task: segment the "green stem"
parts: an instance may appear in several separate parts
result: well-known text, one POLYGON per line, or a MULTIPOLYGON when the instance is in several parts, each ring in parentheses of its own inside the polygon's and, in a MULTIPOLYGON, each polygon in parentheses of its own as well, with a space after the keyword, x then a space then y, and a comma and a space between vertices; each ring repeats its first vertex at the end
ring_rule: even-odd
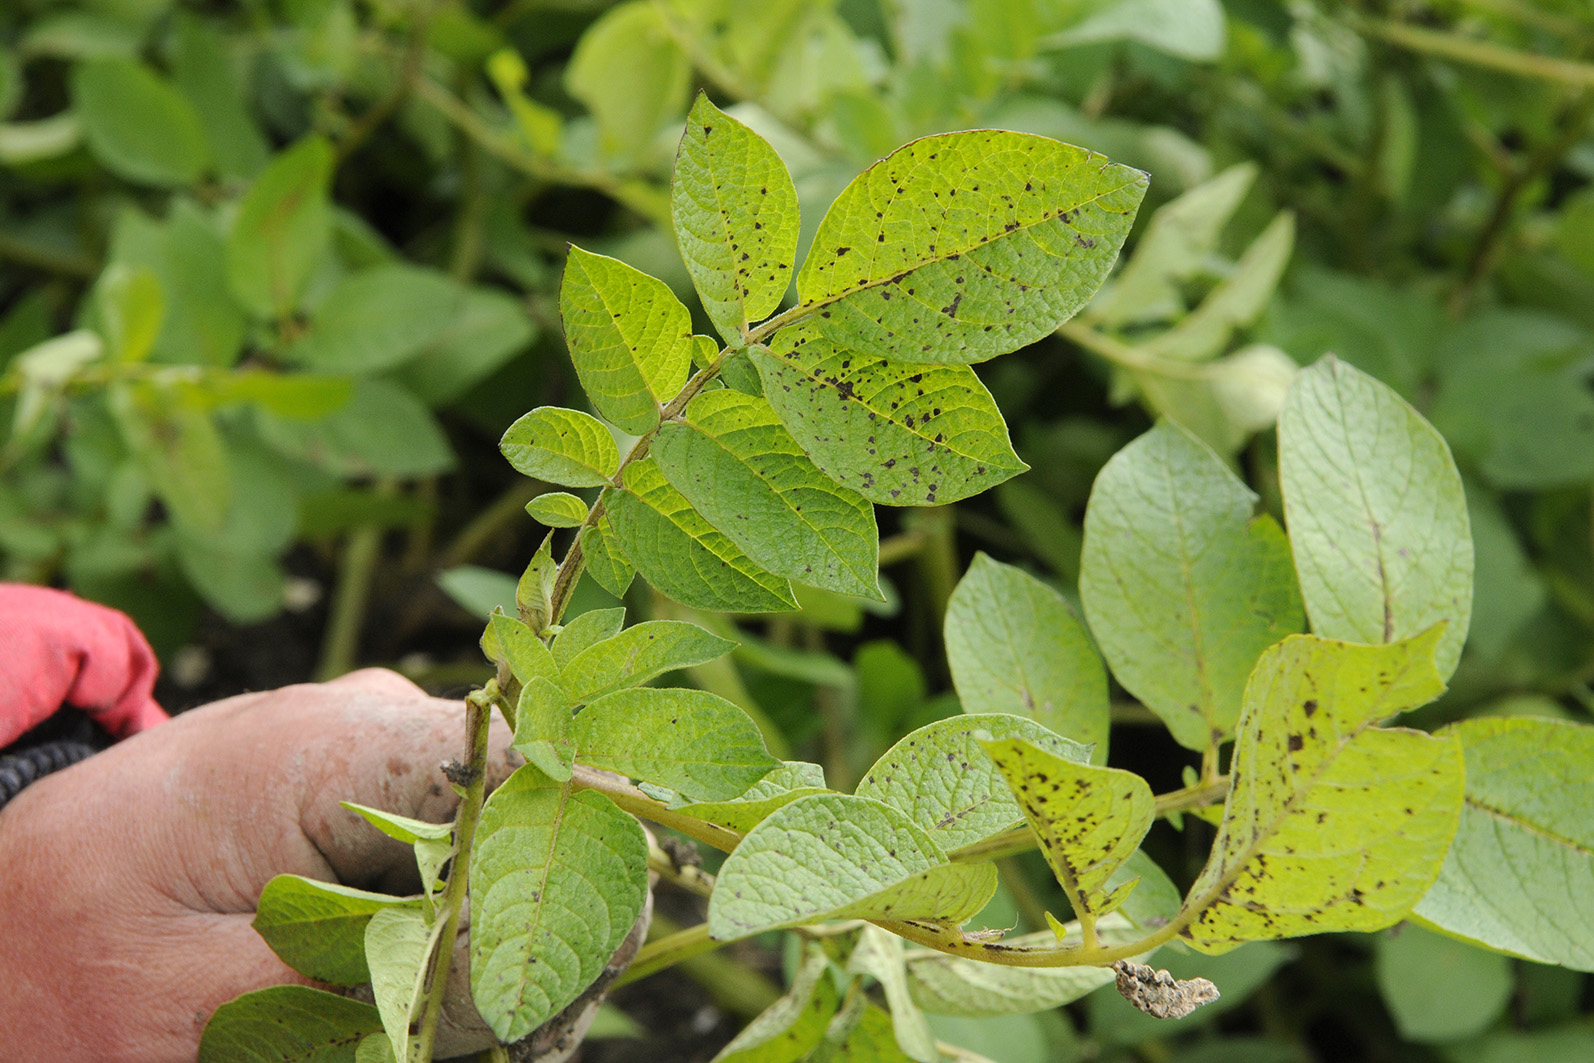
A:
POLYGON ((1477 237, 1461 280, 1452 294, 1449 306, 1451 316, 1458 319, 1464 314, 1478 287, 1492 270, 1498 255, 1499 246, 1508 230, 1518 197, 1531 182, 1550 169, 1580 139, 1594 109, 1594 90, 1583 92, 1572 106, 1558 137, 1538 149, 1522 166, 1512 168, 1499 191, 1489 218, 1477 237))
POLYGON ((439 112, 486 152, 521 173, 546 183, 589 188, 604 194, 653 222, 669 225, 667 201, 649 194, 640 182, 628 182, 602 171, 576 169, 529 153, 502 137, 468 105, 435 81, 423 76, 415 81, 412 90, 415 96, 439 112))
POLYGON ((674 830, 723 852, 731 852, 743 837, 739 832, 683 814, 650 797, 628 782, 578 764, 573 770, 573 783, 579 789, 588 789, 601 792, 622 809, 634 815, 674 830))
MULTIPOLYGON (((382 541, 382 528, 372 525, 355 528, 349 535, 345 545, 316 673, 317 680, 325 682, 352 671, 357 664, 359 643, 382 541)), ((390 479, 377 483, 376 494, 391 495, 396 485, 390 479)))
MULTIPOLYGON (((651 940, 640 950, 630 966, 614 983, 614 989, 633 982, 691 958, 713 951, 721 945, 709 937, 707 923, 701 923, 689 928, 666 933, 661 937, 651 940)), ((654 924, 657 928, 663 917, 655 915, 654 924)))
POLYGON ((449 568, 472 561, 493 538, 517 517, 523 515, 525 505, 547 486, 537 481, 520 478, 466 525, 450 543, 439 553, 439 568, 449 568))
POLYGON ((387 95, 365 112, 349 128, 335 148, 338 162, 345 161, 378 129, 395 114, 411 93, 422 72, 428 44, 427 34, 432 12, 431 3, 426 3, 415 13, 400 70, 394 85, 387 95))
POLYGON ((1357 27, 1371 35, 1379 37, 1404 49, 1502 72, 1551 81, 1582 88, 1594 88, 1594 64, 1533 54, 1462 36, 1453 32, 1382 20, 1370 20, 1357 27))
POLYGON ((719 1008, 741 1018, 750 1020, 762 1013, 781 996, 781 990, 761 973, 729 957, 712 952, 724 943, 709 941, 705 923, 684 931, 665 916, 655 913, 653 926, 663 937, 643 948, 637 960, 616 984, 631 982, 670 965, 649 960, 653 970, 635 974, 648 950, 674 938, 683 938, 670 947, 678 950, 674 960, 680 970, 704 988, 719 1008))
POLYGON ((455 818, 455 850, 448 879, 438 913, 445 923, 426 990, 426 999, 417 1034, 420 1063, 431 1063, 437 1024, 441 1014, 461 918, 467 895, 469 871, 475 836, 485 796, 492 699, 495 695, 496 682, 490 681, 486 687, 467 696, 467 714, 466 721, 468 744, 467 782, 455 818))

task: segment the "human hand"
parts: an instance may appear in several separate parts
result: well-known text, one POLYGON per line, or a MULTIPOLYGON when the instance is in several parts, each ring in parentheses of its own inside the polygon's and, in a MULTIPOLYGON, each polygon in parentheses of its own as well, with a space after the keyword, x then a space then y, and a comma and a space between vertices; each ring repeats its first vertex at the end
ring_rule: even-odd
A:
MULTIPOLYGON (((435 699, 395 673, 368 669, 329 683, 240 696, 195 710, 30 786, 0 812, 0 1063, 37 1063, 73 1059, 146 1063, 193 1063, 204 1024, 216 1007, 245 992, 280 983, 313 984, 280 962, 250 925, 260 893, 270 879, 281 872, 399 894, 420 889, 412 852, 339 806, 344 799, 435 823, 450 820, 458 800, 437 768, 464 752, 462 703, 435 699)), ((494 1043, 469 1001, 462 935, 439 1039, 439 1059, 494 1043)), ((509 772, 508 729, 495 719, 488 783, 500 782, 509 772)))

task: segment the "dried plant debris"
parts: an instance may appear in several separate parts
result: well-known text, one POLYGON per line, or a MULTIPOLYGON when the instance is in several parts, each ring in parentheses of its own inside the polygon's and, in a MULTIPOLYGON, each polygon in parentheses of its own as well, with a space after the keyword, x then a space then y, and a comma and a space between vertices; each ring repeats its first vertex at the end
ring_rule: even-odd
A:
POLYGON ((1116 987, 1122 996, 1141 1011, 1158 1018, 1176 1019, 1185 1017, 1201 1006, 1219 999, 1219 990, 1211 981, 1201 978, 1186 980, 1175 979, 1167 970, 1154 970, 1151 966, 1125 961, 1119 961, 1111 965, 1116 973, 1116 987))

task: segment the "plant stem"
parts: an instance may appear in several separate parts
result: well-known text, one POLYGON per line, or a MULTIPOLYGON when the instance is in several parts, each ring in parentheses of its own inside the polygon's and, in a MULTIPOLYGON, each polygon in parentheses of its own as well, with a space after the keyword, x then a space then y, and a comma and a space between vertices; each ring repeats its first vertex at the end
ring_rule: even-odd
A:
POLYGON ((422 72, 428 44, 428 32, 432 11, 431 2, 417 5, 419 10, 415 11, 401 67, 394 85, 387 95, 360 116, 349 128, 336 147, 337 162, 345 161, 383 124, 394 115, 410 94, 422 72))
POLYGON ((573 770, 572 781, 577 788, 601 792, 623 810, 639 817, 672 829, 724 852, 731 852, 743 837, 739 832, 685 815, 650 797, 629 782, 577 764, 573 770))
MULTIPOLYGON (((319 681, 327 681, 352 671, 357 661, 359 642, 382 540, 382 529, 374 524, 353 529, 346 541, 321 652, 315 674, 319 681)), ((375 493, 385 496, 393 494, 396 485, 390 478, 376 484, 375 493)))
POLYGON ((577 169, 531 154, 498 134, 476 111, 445 88, 429 78, 422 76, 415 80, 412 90, 415 96, 437 110, 486 152, 512 168, 539 181, 593 189, 606 195, 651 221, 669 225, 668 200, 649 194, 653 191, 639 181, 625 181, 603 171, 577 169))
POLYGON ((1594 88, 1594 64, 1537 55, 1462 36, 1453 32, 1382 20, 1357 21, 1357 28, 1405 49, 1507 73, 1557 82, 1581 88, 1594 88))
POLYGON ((426 992, 426 999, 417 1034, 419 1058, 423 1063, 430 1063, 439 1019, 447 990, 448 978, 467 892, 469 871, 475 835, 485 797, 491 704, 496 692, 496 682, 490 680, 486 687, 467 696, 466 724, 468 748, 467 782, 455 818, 455 849, 444 894, 439 907, 439 916, 445 921, 426 992))
POLYGON ((709 940, 705 923, 684 931, 665 916, 655 913, 653 926, 662 936, 644 947, 631 967, 617 980, 616 985, 627 984, 676 962, 682 971, 705 989, 719 1008, 743 1019, 753 1019, 781 997, 781 989, 761 973, 727 956, 712 954, 722 943, 709 940), (670 947, 678 949, 678 954, 668 963, 655 962, 650 970, 637 974, 638 967, 651 949, 674 939, 682 939, 670 947))
POLYGON ((660 424, 643 435, 621 462, 609 487, 605 487, 593 504, 586 518, 577 529, 565 556, 559 566, 554 588, 550 596, 549 625, 558 624, 575 588, 584 565, 582 535, 587 529, 595 527, 605 510, 604 504, 609 491, 623 486, 623 473, 628 466, 646 456, 661 424, 679 417, 686 407, 718 373, 729 348, 724 348, 714 360, 691 377, 676 396, 661 409, 660 424))
MULTIPOLYGON (((711 940, 706 922, 681 930, 676 930, 650 941, 640 950, 630 966, 612 985, 616 988, 637 981, 666 968, 719 948, 721 943, 711 940)), ((658 927, 662 917, 655 915, 654 927, 658 927)))
POLYGON ((1491 214, 1476 240, 1461 281, 1452 294, 1448 310, 1453 318, 1460 318, 1465 312, 1478 286, 1492 269, 1519 196, 1532 181, 1548 170, 1580 139, 1594 109, 1594 87, 1580 95, 1569 111, 1559 136, 1539 149, 1521 166, 1512 167, 1497 195, 1491 214))
POLYGON ((439 554, 438 568, 450 568, 472 561, 492 539, 498 533, 516 517, 523 514, 525 505, 547 486, 538 481, 520 478, 502 493, 485 509, 469 522, 439 554))

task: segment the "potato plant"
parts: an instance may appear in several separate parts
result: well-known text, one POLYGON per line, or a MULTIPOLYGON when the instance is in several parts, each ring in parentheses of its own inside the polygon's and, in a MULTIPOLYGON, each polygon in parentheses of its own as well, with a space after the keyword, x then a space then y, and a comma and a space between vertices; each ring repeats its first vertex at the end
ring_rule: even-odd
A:
POLYGON ((518 582, 517 615, 493 614, 481 639, 497 676, 466 698, 468 750, 448 772, 463 801, 451 826, 357 808, 375 827, 415 846, 424 893, 404 899, 281 877, 262 896, 257 929, 288 964, 327 983, 370 984, 375 1006, 296 986, 250 994, 217 1011, 207 1030, 202 1058, 428 1060, 462 909, 470 898, 470 983, 477 1008, 503 1043, 525 1039, 592 985, 644 907, 650 867, 672 869, 638 818, 729 854, 711 881, 706 922, 651 942, 637 960, 637 976, 750 935, 791 930, 800 942, 791 988, 720 1055, 735 1060, 979 1058, 934 1036, 924 1013, 981 1016, 1054 1008, 1112 982, 1142 1011, 1175 1018, 1217 997, 1223 985, 1170 977, 1143 962, 1167 945, 1214 957, 1247 942, 1389 927, 1403 920, 1548 964, 1590 965, 1587 804, 1594 731, 1535 718, 1473 719, 1432 734, 1399 725, 1400 715, 1436 699, 1456 665, 1472 611, 1472 541, 1460 477, 1441 436, 1390 388, 1329 355, 1293 378, 1277 418, 1279 475, 1288 535, 1207 441, 1163 420, 1108 461, 1089 495, 1077 610, 1045 582, 980 554, 953 592, 944 633, 961 713, 901 736, 848 793, 828 787, 821 766, 771 756, 757 721, 717 693, 648 683, 726 654, 734 643, 694 623, 664 618, 626 626, 624 609, 596 609, 562 622, 581 573, 621 595, 637 576, 688 608, 753 614, 794 608, 793 583, 878 599, 876 505, 930 507, 979 493, 1023 471, 995 402, 970 367, 1056 331, 1094 296, 1112 268, 1147 186, 1147 174, 1042 136, 982 129, 916 139, 862 172, 825 214, 784 309, 798 241, 798 199, 784 164, 765 140, 700 95, 681 138, 670 202, 681 253, 718 336, 693 335, 691 315, 662 282, 614 259, 571 247, 558 301, 570 354, 593 411, 539 406, 508 429, 501 450, 519 472, 560 487, 527 507, 550 531, 518 582), (1108 766, 1109 672, 1192 756, 1185 786, 1159 795, 1137 774, 1108 766), (997 889, 999 858, 1038 847, 1068 903, 1041 933, 1012 937, 976 922, 997 889), (1205 866, 1183 894, 1139 847, 1159 818, 1203 817, 1217 826, 1205 866), (499 712, 526 764, 485 794, 488 721, 499 712))

